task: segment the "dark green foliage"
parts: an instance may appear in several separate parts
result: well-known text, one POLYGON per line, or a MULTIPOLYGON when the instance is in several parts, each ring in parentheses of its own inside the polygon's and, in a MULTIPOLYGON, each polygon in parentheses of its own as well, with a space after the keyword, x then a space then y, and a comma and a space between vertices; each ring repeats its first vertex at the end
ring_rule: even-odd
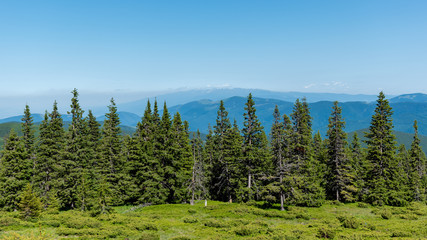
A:
POLYGON ((117 109, 114 99, 110 99, 109 112, 105 114, 106 118, 103 125, 101 137, 101 157, 99 163, 99 174, 106 178, 107 188, 111 188, 111 191, 104 191, 104 195, 108 192, 112 196, 111 200, 113 205, 125 203, 126 197, 125 190, 123 187, 122 182, 124 175, 124 163, 122 154, 122 141, 120 125, 120 121, 118 116, 117 109))
POLYGON ((61 174, 64 170, 60 164, 62 159, 63 153, 64 135, 63 122, 60 114, 59 114, 56 101, 55 103, 54 101, 53 110, 49 115, 46 111, 42 124, 40 126, 40 135, 38 145, 38 150, 36 155, 37 159, 35 179, 35 183, 41 194, 45 207, 48 207, 50 201, 49 196, 50 196, 49 192, 59 188, 63 184, 63 180, 61 174))
POLYGON ((345 151, 346 147, 346 135, 344 131, 345 124, 341 114, 342 109, 338 106, 338 102, 334 102, 333 110, 329 119, 329 128, 327 132, 328 140, 328 158, 327 165, 328 169, 327 182, 327 192, 330 199, 334 199, 338 201, 351 202, 355 200, 355 196, 357 192, 357 189, 354 185, 355 172, 349 158, 347 156, 345 151))
POLYGON ((201 200, 206 198, 207 194, 208 194, 206 184, 206 166, 204 162, 203 155, 203 143, 200 137, 200 133, 198 130, 196 134, 193 133, 193 138, 191 139, 192 153, 193 164, 192 169, 192 175, 191 182, 189 186, 189 190, 191 195, 190 205, 194 205, 195 199, 201 200))
POLYGON ((25 150, 25 147, 23 141, 19 139, 15 131, 12 129, 6 141, 0 162, 0 206, 9 210, 16 210, 18 206, 19 196, 26 185, 31 181, 33 166, 31 159, 28 158, 28 154, 25 150))
POLYGON ((31 185, 28 183, 23 191, 20 195, 19 210, 20 208, 22 217, 26 219, 31 218, 37 217, 40 215, 42 208, 42 204, 40 199, 33 190, 31 185))
POLYGON ((236 124, 232 127, 228 118, 228 113, 225 109, 223 102, 221 100, 219 109, 217 113, 216 126, 215 124, 213 133, 210 135, 206 145, 210 152, 209 159, 211 160, 210 169, 211 173, 210 182, 210 194, 213 199, 231 202, 237 197, 237 193, 241 176, 241 172, 239 169, 241 157, 242 139, 236 124))
POLYGON ((81 108, 78 99, 78 93, 75 88, 72 92, 73 96, 71 100, 71 111, 67 114, 71 114, 72 120, 65 135, 64 152, 61 164, 61 168, 62 184, 58 188, 58 195, 63 207, 68 209, 78 207, 82 210, 86 210, 88 207, 89 189, 91 189, 91 182, 89 170, 92 168, 91 163, 91 153, 89 147, 88 131, 89 132, 87 121, 83 117, 84 112, 81 108))
POLYGON ((294 105, 294 109, 291 115, 292 116, 293 130, 291 144, 291 159, 288 164, 292 178, 290 182, 291 191, 289 201, 298 205, 305 206, 320 206, 322 203, 325 197, 324 189, 320 186, 323 178, 318 170, 321 168, 318 160, 313 157, 312 141, 311 118, 309 111, 308 104, 304 98, 301 103, 298 98, 294 105))
POLYGON ((420 146, 420 140, 418 136, 418 125, 416 119, 414 122, 414 129, 415 133, 409 154, 409 163, 407 169, 409 181, 408 184, 410 191, 412 200, 417 201, 426 201, 427 177, 426 166, 427 162, 426 157, 420 146))
POLYGON ((267 173, 271 166, 269 153, 267 147, 267 138, 263 128, 259 120, 256 115, 255 103, 250 93, 245 104, 244 122, 244 126, 242 130, 243 138, 242 158, 243 162, 243 167, 242 169, 245 176, 247 176, 247 186, 246 188, 242 186, 240 190, 243 200, 247 201, 255 199, 258 194, 259 188, 258 190, 257 182, 263 174, 267 173))
POLYGON ((324 227, 320 227, 322 228, 319 228, 317 232, 316 237, 321 238, 331 239, 335 238, 336 232, 336 230, 330 228, 324 227))
POLYGON ((367 152, 367 159, 369 162, 369 167, 367 176, 367 182, 368 192, 365 200, 372 204, 379 205, 387 204, 396 205, 400 205, 404 204, 403 193, 399 192, 401 188, 398 177, 398 163, 395 157, 395 137, 392 131, 393 130, 392 117, 392 110, 388 102, 385 98, 385 95, 381 92, 378 97, 375 113, 372 117, 371 125, 368 132, 365 135, 367 139, 366 142, 368 146, 367 152))

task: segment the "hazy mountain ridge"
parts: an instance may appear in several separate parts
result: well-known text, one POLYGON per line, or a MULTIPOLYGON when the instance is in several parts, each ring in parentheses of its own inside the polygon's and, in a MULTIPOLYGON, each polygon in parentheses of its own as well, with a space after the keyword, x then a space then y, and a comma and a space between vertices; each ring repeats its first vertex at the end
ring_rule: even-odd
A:
POLYGON ((405 102, 420 103, 427 103, 427 94, 419 93, 414 93, 410 94, 406 94, 400 95, 396 97, 390 99, 390 103, 401 103, 405 102))
POLYGON ((232 88, 213 88, 209 89, 198 89, 181 91, 160 95, 156 97, 144 98, 139 100, 121 104, 118 104, 119 111, 131 112, 140 115, 143 113, 148 98, 153 103, 155 98, 161 107, 165 101, 170 106, 180 105, 195 101, 199 101, 205 99, 216 101, 233 97, 247 97, 251 92, 254 97, 270 99, 275 99, 284 101, 293 102, 298 98, 305 98, 311 103, 321 101, 334 101, 336 100, 342 102, 354 101, 369 102, 376 101, 377 95, 357 94, 320 93, 294 92, 284 92, 256 89, 232 88))

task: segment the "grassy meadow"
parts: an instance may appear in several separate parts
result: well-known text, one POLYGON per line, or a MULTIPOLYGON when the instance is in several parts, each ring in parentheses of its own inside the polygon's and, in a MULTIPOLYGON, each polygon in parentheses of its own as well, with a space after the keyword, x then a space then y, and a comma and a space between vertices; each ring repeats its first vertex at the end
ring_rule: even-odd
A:
POLYGON ((308 208, 289 206, 286 211, 279 211, 275 206, 265 209, 261 203, 243 204, 208 201, 208 206, 204 207, 204 202, 199 202, 192 206, 185 204, 156 205, 143 207, 133 206, 116 207, 113 213, 92 217, 89 213, 74 210, 54 213, 43 213, 38 219, 26 220, 21 219, 19 212, 0 212, 0 239, 7 239, 323 239, 427 239, 427 208, 425 204, 413 203, 406 207, 373 207, 363 203, 344 204, 329 202, 318 208, 308 208))

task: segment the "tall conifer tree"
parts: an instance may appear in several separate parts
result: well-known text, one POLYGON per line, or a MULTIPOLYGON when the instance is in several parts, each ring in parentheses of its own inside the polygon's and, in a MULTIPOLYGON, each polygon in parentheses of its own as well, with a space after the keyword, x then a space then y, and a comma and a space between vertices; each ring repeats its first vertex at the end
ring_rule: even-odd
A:
POLYGON ((106 176, 106 181, 111 188, 112 200, 112 204, 121 204, 125 201, 123 193, 123 186, 121 186, 122 182, 121 180, 123 176, 123 170, 124 165, 122 155, 122 144, 120 124, 120 120, 117 112, 117 108, 114 99, 110 99, 109 112, 104 116, 106 116, 102 130, 101 147, 100 173, 106 176))
POLYGON ((416 119, 414 122, 414 136, 409 153, 410 157, 409 166, 409 186, 412 199, 416 201, 426 201, 426 191, 427 187, 426 185, 427 181, 426 170, 426 158, 425 154, 420 145, 420 140, 418 134, 418 125, 416 119))
POLYGON ((25 186, 29 183, 32 176, 32 162, 27 156, 27 152, 25 151, 24 142, 20 140, 20 139, 12 128, 6 140, 0 161, 0 206, 10 210, 18 210, 19 197, 25 186))
POLYGON ((397 167, 397 162, 395 156, 396 147, 395 136, 393 133, 392 114, 393 113, 388 101, 385 97, 384 93, 380 92, 377 101, 375 112, 372 117, 370 129, 365 135, 368 148, 367 159, 370 164, 367 177, 369 192, 366 200, 371 203, 377 205, 389 204, 392 205, 399 205, 404 204, 402 200, 403 196, 399 196, 398 190, 400 183, 396 181, 397 167))
POLYGON ((319 162, 313 157, 312 140, 311 118, 308 105, 304 98, 302 102, 297 99, 294 106, 294 109, 291 115, 293 125, 292 148, 291 152, 292 158, 290 163, 291 169, 290 171, 293 178, 291 184, 291 188, 292 202, 298 205, 307 206, 320 206, 324 199, 324 190, 321 186, 321 180, 324 176, 319 176, 319 162))
MULTIPOLYGON (((36 183, 41 193, 42 199, 46 207, 50 206, 51 199, 59 189, 64 183, 61 174, 63 170, 61 163, 63 154, 64 136, 63 121, 60 114, 59 115, 56 100, 53 105, 53 111, 49 114, 46 112, 40 128, 40 136, 38 145, 36 169, 36 183)), ((61 201, 61 207, 65 207, 61 201)))
POLYGON ((245 104, 244 122, 244 126, 242 130, 243 138, 243 152, 244 172, 247 177, 246 200, 254 200, 254 193, 257 193, 258 189, 254 184, 259 176, 264 173, 269 169, 270 165, 267 146, 267 138, 263 128, 256 114, 255 103, 252 97, 250 93, 245 104))
POLYGON ((355 176, 351 163, 345 152, 346 146, 346 134, 344 131, 345 123, 341 116, 342 109, 335 100, 329 122, 327 134, 328 138, 328 159, 327 163, 328 169, 327 182, 327 187, 329 198, 339 201, 349 202, 354 201, 354 196, 356 192, 356 189, 353 184, 355 176))

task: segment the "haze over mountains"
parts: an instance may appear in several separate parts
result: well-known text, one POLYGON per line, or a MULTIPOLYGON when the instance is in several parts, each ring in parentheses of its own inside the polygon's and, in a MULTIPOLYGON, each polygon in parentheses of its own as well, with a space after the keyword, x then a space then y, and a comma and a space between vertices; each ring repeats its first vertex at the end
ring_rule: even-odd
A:
MULTIPOLYGON (((183 91, 160 95, 156 97, 161 111, 165 100, 171 114, 178 111, 184 120, 189 121, 192 132, 198 129, 203 133, 207 133, 209 124, 214 126, 220 99, 224 100, 225 106, 231 120, 236 119, 237 123, 241 126, 243 122, 243 113, 247 95, 251 92, 254 97, 257 114, 268 134, 273 120, 273 111, 275 104, 279 106, 281 114, 291 114, 295 99, 306 97, 313 119, 313 128, 315 132, 319 131, 325 135, 333 101, 339 101, 343 109, 343 116, 346 122, 346 131, 351 132, 368 127, 375 107, 376 95, 358 95, 327 93, 277 92, 257 89, 225 88, 219 89, 215 88, 183 91)), ((393 115, 395 130, 409 133, 413 132, 412 126, 415 119, 419 122, 419 133, 427 136, 427 95, 420 93, 396 96, 389 100, 394 111, 393 115)), ((117 105, 122 125, 134 128, 144 112, 148 98, 145 97, 139 100, 117 105)), ((102 122, 105 118, 103 114, 107 109, 108 103, 102 108, 93 108, 98 120, 102 122)), ((7 118, 1 119, 0 123, 11 122, 19 122, 22 116, 14 116, 7 118)), ((43 118, 42 114, 33 113, 34 122, 40 122, 43 118)), ((64 121, 70 121, 70 115, 63 114, 64 121)), ((150 98, 152 104, 155 98, 150 98)), ((46 106, 49 112, 50 106, 46 106)))

